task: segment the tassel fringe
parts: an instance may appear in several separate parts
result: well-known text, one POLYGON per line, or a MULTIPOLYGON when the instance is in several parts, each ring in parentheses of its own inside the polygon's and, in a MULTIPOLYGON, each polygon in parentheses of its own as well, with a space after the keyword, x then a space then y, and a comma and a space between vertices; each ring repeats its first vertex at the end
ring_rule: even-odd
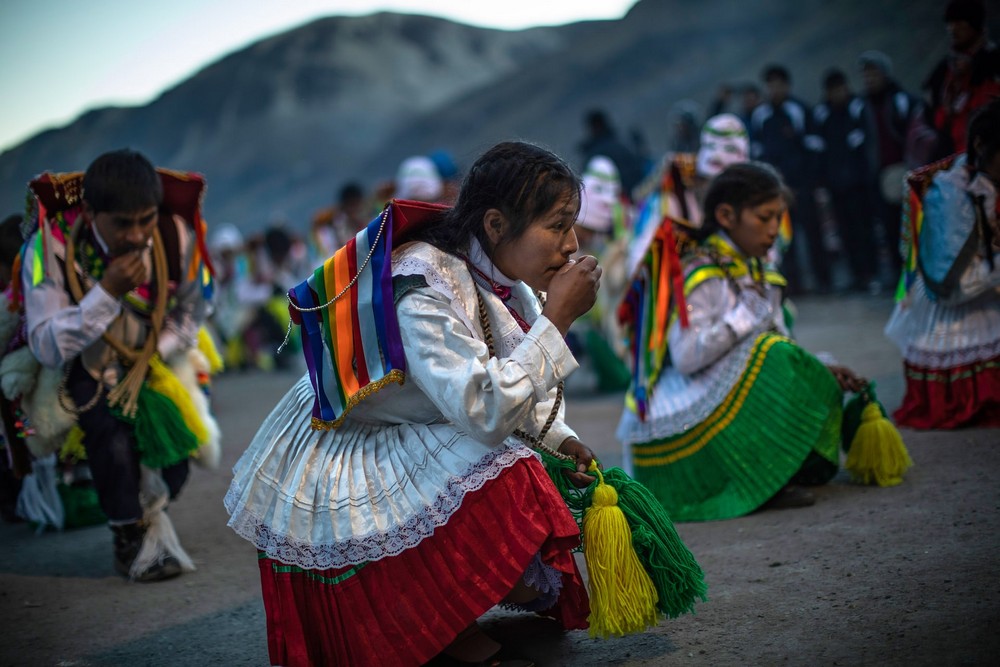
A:
POLYGON ((632 534, 625 516, 618 504, 618 492, 606 483, 595 463, 590 469, 598 478, 591 505, 584 514, 584 550, 588 571, 588 585, 591 601, 590 636, 604 638, 640 632, 657 624, 657 591, 632 546, 632 534))
POLYGON ((845 407, 844 442, 849 444, 845 466, 855 481, 864 484, 876 484, 881 487, 894 486, 900 484, 904 475, 913 464, 899 432, 887 417, 884 409, 875 397, 873 382, 845 407))

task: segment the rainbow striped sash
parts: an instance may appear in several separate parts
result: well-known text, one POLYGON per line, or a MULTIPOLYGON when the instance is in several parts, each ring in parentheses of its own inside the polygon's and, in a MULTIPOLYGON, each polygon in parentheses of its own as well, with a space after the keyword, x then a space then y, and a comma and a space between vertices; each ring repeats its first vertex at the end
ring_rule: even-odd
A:
POLYGON ((302 282, 288 292, 289 309, 293 322, 300 325, 303 351, 315 397, 312 424, 313 429, 324 430, 339 427, 350 410, 367 397, 391 383, 403 384, 405 361, 393 297, 391 254, 414 229, 441 215, 446 206, 392 199, 375 219, 302 282))

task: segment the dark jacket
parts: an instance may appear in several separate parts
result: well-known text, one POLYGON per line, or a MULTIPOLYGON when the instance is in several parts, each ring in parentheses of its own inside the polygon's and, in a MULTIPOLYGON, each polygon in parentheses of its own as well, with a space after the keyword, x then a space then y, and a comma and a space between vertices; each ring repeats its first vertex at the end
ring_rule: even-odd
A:
POLYGON ((860 97, 852 97, 846 105, 838 107, 825 102, 817 105, 812 112, 816 134, 820 139, 818 179, 820 184, 833 190, 844 190, 868 184, 873 175, 876 149, 873 122, 867 106, 860 97))
POLYGON ((778 108, 767 102, 757 107, 752 114, 749 130, 751 141, 751 154, 753 158, 769 163, 778 169, 790 187, 796 190, 813 187, 816 179, 817 157, 821 145, 814 132, 812 116, 803 102, 789 97, 778 108))

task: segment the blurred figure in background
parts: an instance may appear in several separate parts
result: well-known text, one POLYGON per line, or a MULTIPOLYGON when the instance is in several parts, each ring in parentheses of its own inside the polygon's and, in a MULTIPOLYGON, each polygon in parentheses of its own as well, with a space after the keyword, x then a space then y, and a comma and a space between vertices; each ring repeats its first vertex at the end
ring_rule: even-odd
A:
POLYGON ((696 103, 691 100, 683 100, 674 105, 670 115, 672 116, 669 150, 675 153, 693 153, 698 150, 699 140, 700 109, 696 103))
POLYGON ((356 182, 349 182, 340 189, 336 205, 322 210, 313 217, 311 240, 317 256, 322 260, 332 256, 336 250, 370 222, 372 215, 372 211, 362 185, 356 182))
POLYGON ((406 158, 399 166, 396 177, 394 198, 428 202, 440 202, 444 194, 444 183, 436 165, 430 158, 422 155, 406 158))
POLYGON ((686 227, 697 228, 701 225, 701 204, 709 182, 726 167, 735 163, 749 160, 750 142, 746 128, 737 116, 727 113, 714 116, 706 121, 699 136, 699 146, 696 153, 667 153, 661 164, 637 189, 640 205, 633 234, 639 239, 634 243, 645 248, 663 215, 686 227))
POLYGON ((930 161, 935 135, 933 131, 927 132, 923 120, 922 105, 918 99, 904 90, 892 76, 892 63, 889 57, 880 51, 868 50, 859 55, 858 62, 864 86, 864 98, 873 120, 874 138, 873 144, 876 150, 876 159, 872 182, 874 213, 883 232, 890 262, 890 274, 893 279, 898 277, 901 266, 899 247, 899 237, 902 202, 903 179, 906 171, 930 161))
POLYGON ((971 121, 966 153, 928 166, 909 175, 908 183, 918 197, 909 206, 907 219, 923 223, 907 230, 906 241, 910 248, 905 297, 899 301, 884 331, 902 352, 906 389, 903 405, 893 414, 899 425, 922 429, 1000 426, 1000 208, 1000 96, 975 113, 971 121))
POLYGON ((621 191, 621 184, 615 164, 606 156, 595 156, 588 163, 582 176, 581 209, 574 228, 579 246, 575 259, 590 255, 597 258, 604 271, 602 289, 598 292, 597 301, 588 313, 574 322, 567 336, 567 343, 582 366, 567 382, 570 390, 606 392, 623 390, 627 387, 629 373, 622 360, 625 348, 618 340, 621 336, 616 314, 617 303, 624 292, 627 279, 624 264, 626 238, 625 233, 632 212, 621 191))
POLYGON ((595 156, 605 156, 615 164, 621 180, 623 193, 631 200, 633 190, 640 182, 644 175, 644 166, 641 158, 635 152, 619 139, 606 113, 599 109, 594 109, 586 113, 584 120, 586 136, 579 146, 584 166, 595 156))
POLYGON ((827 72, 823 80, 824 100, 813 109, 813 118, 817 135, 821 141, 818 183, 825 190, 852 272, 852 288, 857 291, 878 290, 877 250, 872 211, 872 175, 874 171, 876 147, 872 119, 863 100, 852 93, 846 75, 838 68, 827 72))
MULTIPOLYGON (((4 521, 13 522, 20 520, 15 513, 17 498, 22 486, 21 479, 31 471, 30 457, 17 423, 18 400, 9 399, 6 395, 0 394, 0 413, 2 420, 0 435, 0 516, 4 521)), ((17 343, 17 338, 23 346, 23 313, 17 296, 12 288, 12 280, 23 240, 21 233, 22 216, 15 214, 4 219, 0 226, 0 318, 0 361, 17 343)))
POLYGON ((430 153, 429 157, 434 164, 442 181, 442 194, 440 198, 440 203, 453 205, 457 199, 461 184, 461 176, 459 168, 452 155, 448 150, 439 149, 430 153))
POLYGON ((226 367, 233 369, 246 368, 249 364, 243 334, 253 318, 256 310, 271 297, 271 289, 267 284, 254 282, 243 236, 233 224, 222 224, 209 237, 209 247, 216 270, 216 291, 210 322, 221 343, 226 367))
POLYGON ((755 83, 746 83, 735 85, 724 83, 719 88, 714 99, 710 105, 708 114, 710 118, 725 113, 732 113, 738 117, 745 127, 749 127, 751 116, 754 110, 763 101, 760 89, 755 83), (739 105, 734 108, 732 102, 735 94, 740 94, 739 105))
POLYGON ((791 95, 791 75, 785 67, 776 64, 767 66, 762 74, 768 93, 767 100, 754 110, 749 129, 751 140, 751 155, 754 159, 766 162, 777 168, 792 192, 794 202, 790 211, 795 230, 791 247, 786 255, 784 272, 788 278, 790 294, 804 290, 803 276, 811 271, 813 278, 813 289, 821 293, 828 293, 832 287, 830 261, 824 240, 815 200, 818 139, 814 132, 811 115, 805 104, 791 95), (804 242, 806 253, 797 250, 804 242), (810 266, 803 268, 801 260, 806 260, 810 266))
POLYGON ((964 150, 967 124, 972 113, 1000 93, 1000 50, 989 38, 986 25, 986 4, 981 0, 952 0, 945 6, 944 19, 950 40, 950 52, 933 70, 922 86, 930 98, 930 114, 934 127, 938 133, 939 145, 934 159, 964 150))
POLYGON ((242 333, 244 351, 243 366, 252 366, 262 370, 285 369, 296 362, 298 356, 293 354, 299 343, 298 339, 289 340, 292 347, 288 354, 276 355, 277 349, 285 339, 289 323, 289 317, 285 295, 292 286, 309 275, 308 253, 304 242, 287 231, 283 225, 273 225, 266 229, 261 240, 254 244, 253 261, 253 285, 240 287, 240 292, 245 298, 244 305, 252 305, 249 320, 242 333))

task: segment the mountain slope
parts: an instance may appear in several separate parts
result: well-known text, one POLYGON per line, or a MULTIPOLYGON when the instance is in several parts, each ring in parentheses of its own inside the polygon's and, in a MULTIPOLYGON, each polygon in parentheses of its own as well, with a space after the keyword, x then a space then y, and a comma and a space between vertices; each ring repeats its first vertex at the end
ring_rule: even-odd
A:
POLYGON ((584 111, 595 106, 607 109, 620 130, 641 129, 655 155, 667 148, 671 108, 682 98, 707 104, 720 82, 755 81, 766 62, 781 62, 792 70, 795 95, 815 103, 822 74, 830 65, 842 68, 857 82, 854 60, 863 49, 878 48, 893 56, 898 78, 913 91, 946 48, 939 1, 787 0, 702 0, 695 5, 681 0, 640 0, 623 19, 511 32, 481 29, 427 17, 391 14, 323 19, 254 44, 211 65, 143 107, 98 109, 87 113, 63 129, 47 131, 0 155, 0 193, 11 211, 21 206, 25 181, 40 171, 82 169, 100 152, 127 145, 144 151, 158 164, 205 173, 210 184, 205 204, 208 219, 255 230, 282 216, 301 230, 312 211, 329 202, 339 185, 354 178, 368 184, 391 176, 404 157, 445 147, 466 167, 482 149, 501 139, 520 137, 547 144, 575 164, 584 111))

